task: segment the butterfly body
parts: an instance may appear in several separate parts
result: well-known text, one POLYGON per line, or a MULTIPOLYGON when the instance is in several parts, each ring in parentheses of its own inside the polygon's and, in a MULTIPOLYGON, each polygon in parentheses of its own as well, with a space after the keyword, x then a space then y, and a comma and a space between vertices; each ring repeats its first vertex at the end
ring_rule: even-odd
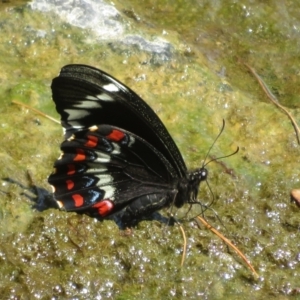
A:
POLYGON ((201 168, 193 172, 188 172, 183 159, 175 143, 163 124, 151 108, 137 95, 127 87, 106 73, 95 68, 83 65, 69 65, 62 68, 60 75, 54 79, 52 85, 53 99, 56 104, 56 108, 61 116, 61 123, 65 130, 65 139, 61 145, 62 155, 54 164, 54 171, 48 179, 54 190, 54 197, 59 207, 68 211, 83 211, 102 218, 116 214, 124 224, 132 224, 144 217, 160 209, 174 204, 177 207, 196 201, 199 185, 201 181, 206 179, 207 173, 206 169, 201 168))

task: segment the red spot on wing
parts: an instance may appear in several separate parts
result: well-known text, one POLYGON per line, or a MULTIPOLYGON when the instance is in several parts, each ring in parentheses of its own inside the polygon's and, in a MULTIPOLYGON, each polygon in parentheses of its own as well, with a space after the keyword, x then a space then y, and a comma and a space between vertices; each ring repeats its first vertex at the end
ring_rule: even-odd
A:
POLYGON ((82 161, 86 159, 86 155, 84 151, 81 149, 76 149, 77 154, 76 155, 74 159, 74 161, 82 161))
POLYGON ((92 207, 97 209, 100 216, 104 217, 108 215, 113 209, 114 207, 114 205, 112 201, 107 199, 105 199, 100 202, 99 202, 92 206, 92 207))
POLYGON ((75 170, 76 172, 75 167, 73 164, 69 164, 68 166, 67 164, 68 172, 67 170, 67 175, 71 175, 75 174, 75 170))
POLYGON ((66 180, 67 188, 68 190, 72 190, 74 186, 74 182, 71 180, 66 180))
POLYGON ((72 194, 72 199, 73 197, 75 207, 79 207, 83 205, 84 200, 82 196, 78 194, 74 194, 73 196, 72 194))
POLYGON ((98 138, 96 136, 90 135, 87 137, 88 139, 84 146, 92 148, 96 147, 98 143, 98 138))
POLYGON ((123 139, 125 135, 122 131, 120 131, 115 129, 113 130, 112 131, 109 135, 105 136, 110 140, 117 142, 123 139))
POLYGON ((73 198, 75 207, 80 207, 82 206, 84 202, 84 198, 79 194, 73 194, 72 197, 73 198))

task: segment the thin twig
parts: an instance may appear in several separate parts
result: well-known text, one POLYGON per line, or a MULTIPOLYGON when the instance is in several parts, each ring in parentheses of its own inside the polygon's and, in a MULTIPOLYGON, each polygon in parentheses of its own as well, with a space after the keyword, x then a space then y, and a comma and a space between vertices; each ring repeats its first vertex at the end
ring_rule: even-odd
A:
POLYGON ((60 121, 59 121, 54 118, 53 118, 50 116, 36 109, 25 104, 15 100, 14 100, 11 102, 20 106, 22 106, 28 109, 33 111, 38 114, 43 116, 43 117, 47 118, 56 123, 60 124, 60 121))
POLYGON ((183 228, 180 224, 178 224, 182 234, 184 242, 183 245, 183 250, 181 262, 181 267, 183 266, 186 255, 187 243, 185 232, 183 228))
POLYGON ((202 217, 198 216, 197 215, 197 219, 205 225, 206 227, 220 238, 238 254, 245 262, 246 264, 253 273, 255 276, 259 277, 257 273, 254 268, 242 252, 225 237, 217 230, 204 220, 202 217))
POLYGON ((247 64, 248 63, 243 62, 243 64, 247 67, 257 80, 260 85, 267 96, 272 102, 275 105, 285 112, 284 113, 288 116, 291 121, 295 131, 298 144, 300 144, 300 130, 295 120, 292 115, 288 112, 286 108, 279 103, 277 98, 276 98, 267 86, 266 84, 263 80, 256 72, 252 67, 247 64))

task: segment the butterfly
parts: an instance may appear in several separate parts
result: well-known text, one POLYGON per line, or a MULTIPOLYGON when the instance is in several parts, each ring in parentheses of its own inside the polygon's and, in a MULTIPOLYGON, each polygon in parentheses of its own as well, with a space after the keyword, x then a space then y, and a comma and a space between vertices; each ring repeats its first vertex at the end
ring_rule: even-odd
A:
POLYGON ((54 196, 59 208, 69 211, 83 212, 102 218, 116 216, 126 225, 134 224, 146 216, 150 215, 163 208, 174 205, 179 208, 184 204, 197 202, 197 196, 200 182, 206 180, 208 173, 204 167, 189 172, 180 152, 171 136, 162 122, 149 105, 128 87, 103 71, 87 65, 72 64, 63 67, 58 77, 54 78, 51 85, 53 98, 65 132, 65 139, 61 145, 61 157, 55 161, 53 173, 49 176, 48 181, 52 187, 54 196))

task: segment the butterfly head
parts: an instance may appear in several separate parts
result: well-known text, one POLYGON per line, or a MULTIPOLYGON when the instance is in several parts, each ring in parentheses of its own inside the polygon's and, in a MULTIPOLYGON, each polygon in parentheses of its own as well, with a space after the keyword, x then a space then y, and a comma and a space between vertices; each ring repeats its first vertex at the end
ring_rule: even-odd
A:
POLYGON ((201 181, 205 181, 207 179, 208 173, 207 169, 203 167, 200 167, 202 168, 196 170, 189 173, 188 174, 186 178, 183 178, 179 180, 177 187, 177 194, 175 202, 176 207, 180 208, 181 207, 186 203, 193 203, 196 201, 200 183, 201 181))
POLYGON ((189 173, 188 177, 189 191, 190 196, 189 199, 193 201, 196 200, 200 183, 202 181, 206 181, 208 174, 208 172, 206 168, 202 167, 201 168, 189 173))

